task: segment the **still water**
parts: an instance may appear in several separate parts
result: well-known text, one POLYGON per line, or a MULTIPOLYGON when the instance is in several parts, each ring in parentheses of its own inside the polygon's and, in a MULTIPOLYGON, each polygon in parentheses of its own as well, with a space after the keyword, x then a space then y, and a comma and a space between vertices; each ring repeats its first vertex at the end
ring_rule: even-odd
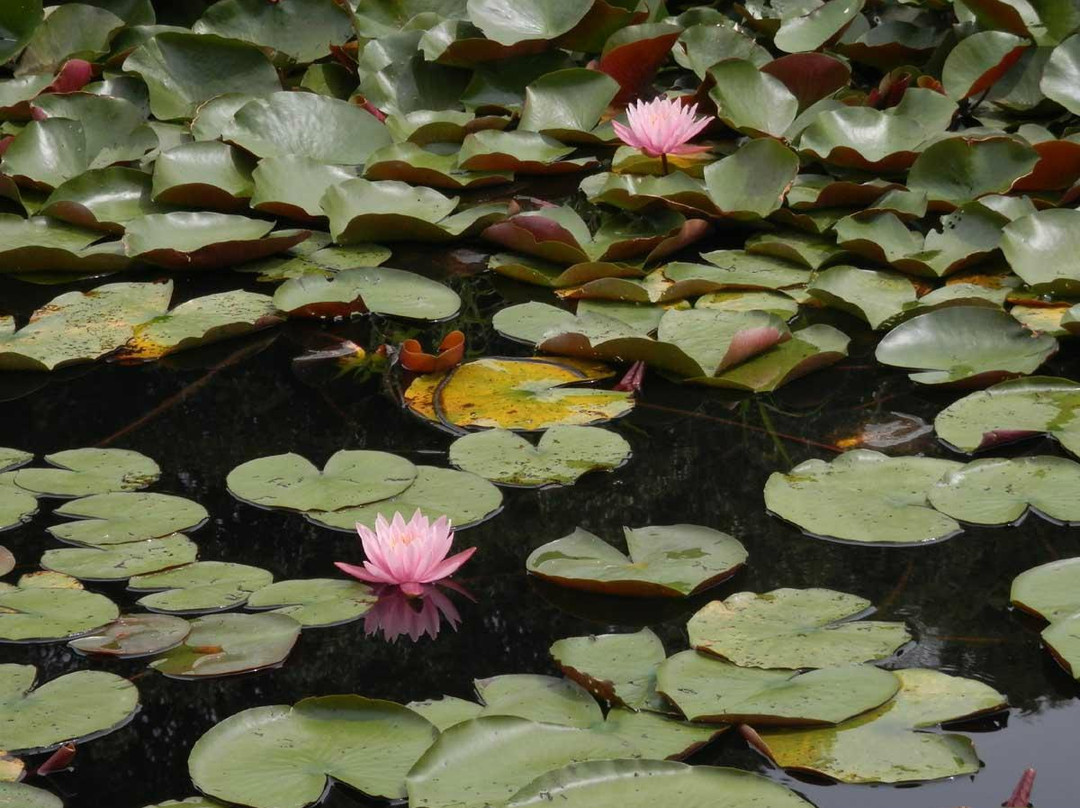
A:
MULTIPOLYGON (((1026 765, 1039 769, 1034 802, 1040 808, 1076 808, 1078 685, 1039 647, 1039 623, 1008 608, 1008 592, 1014 575, 1037 564, 1080 554, 1080 532, 1031 516, 1017 528, 971 530, 938 545, 910 548, 851 546, 810 538, 765 513, 761 490, 769 474, 810 458, 834 456, 833 445, 871 426, 884 451, 952 457, 921 425, 957 396, 918 389, 902 374, 873 365, 874 336, 849 319, 834 321, 855 337, 849 360, 768 396, 747 400, 672 385, 650 373, 639 408, 615 427, 633 444, 631 463, 614 473, 588 475, 572 488, 506 491, 502 514, 460 535, 457 543, 481 548, 457 578, 476 599, 451 594, 462 620, 456 630, 446 624, 436 639, 366 637, 363 622, 306 631, 283 668, 238 677, 196 682, 171 680, 146 670, 145 661, 97 662, 77 656, 63 644, 0 646, 0 661, 37 664, 41 681, 90 667, 133 677, 141 693, 142 709, 128 727, 80 747, 73 771, 30 782, 56 791, 70 808, 133 808, 195 794, 185 771, 189 747, 210 726, 245 707, 294 702, 305 696, 351 692, 403 701, 449 695, 469 697, 473 678, 516 672, 557 673, 546 650, 559 637, 654 627, 672 654, 687 647, 685 622, 706 600, 744 590, 763 592, 779 587, 826 587, 862 595, 878 605, 878 618, 907 621, 918 639, 886 666, 925 666, 983 680, 1009 696, 1009 715, 967 725, 985 765, 977 776, 904 788, 833 785, 788 776, 747 747, 733 732, 691 759, 757 770, 798 790, 820 808, 995 808, 1006 799, 1026 765), (702 599, 657 603, 571 595, 527 579, 523 563, 531 550, 580 526, 615 541, 627 526, 680 523, 709 525, 736 535, 751 552, 747 568, 702 599)), ((269 568, 277 579, 334 576, 333 561, 359 559, 357 539, 308 524, 299 515, 265 511, 235 501, 225 490, 226 474, 251 458, 293 451, 320 465, 342 447, 388 450, 425 464, 445 465, 449 438, 403 412, 377 379, 360 380, 293 359, 327 344, 327 332, 369 347, 415 333, 386 322, 360 320, 326 330, 302 323, 140 367, 100 365, 46 378, 0 377, 0 445, 44 453, 85 446, 113 446, 141 451, 159 462, 164 476, 152 490, 194 498, 211 512, 211 522, 193 534, 202 559, 243 562, 269 568)), ((445 280, 461 292, 467 308, 459 321, 419 332, 427 344, 454 326, 467 331, 471 355, 520 354, 523 349, 494 335, 485 324, 498 307, 547 293, 480 274, 477 254, 467 249, 440 255, 401 251, 390 264, 445 280)), ((44 530, 56 501, 45 500, 35 521, 0 538, 21 563, 15 574, 33 570, 43 550, 59 545, 44 530)), ((58 293, 58 289, 2 280, 0 309, 22 318, 58 293)), ((251 275, 177 278, 176 302, 240 285, 259 290, 251 275)), ((324 804, 330 808, 368 804, 338 786, 324 804)), ((1077 379, 1080 361, 1059 356, 1047 370, 1077 379)), ((122 586, 92 586, 126 606, 135 600, 122 586)), ((1059 453, 1051 442, 1033 442, 1013 452, 1059 453)))

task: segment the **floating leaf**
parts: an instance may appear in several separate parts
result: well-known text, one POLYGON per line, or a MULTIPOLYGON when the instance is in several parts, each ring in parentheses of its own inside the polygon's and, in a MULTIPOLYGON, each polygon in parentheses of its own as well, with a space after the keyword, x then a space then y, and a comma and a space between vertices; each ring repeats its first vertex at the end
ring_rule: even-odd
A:
POLYGON ((254 188, 250 203, 254 210, 303 221, 322 219, 324 215, 321 206, 321 201, 329 187, 356 177, 352 171, 337 166, 327 165, 308 157, 300 155, 285 155, 262 159, 252 173, 254 188))
POLYGON ((912 639, 902 623, 858 620, 872 608, 870 601, 850 594, 820 588, 816 589, 779 589, 763 594, 743 592, 710 603, 697 612, 687 624, 692 647, 744 667, 803 669, 858 664, 888 657, 912 639))
POLYGON ((457 293, 441 283, 413 273, 386 267, 344 269, 331 277, 309 276, 287 280, 275 293, 273 300, 274 306, 295 316, 336 317, 366 311, 382 315, 434 321, 447 319, 456 315, 461 307, 461 300, 457 293))
POLYGON ((531 82, 525 90, 525 101, 518 127, 522 131, 538 132, 569 143, 595 144, 613 141, 615 137, 611 124, 597 125, 610 104, 620 91, 619 82, 601 71, 575 67, 550 72, 531 82))
POLYGON ((529 572, 547 580, 576 589, 619 595, 679 597, 699 593, 727 579, 741 568, 747 556, 746 550, 740 542, 726 533, 696 525, 674 525, 624 529, 629 557, 598 537, 580 528, 568 536, 543 545, 532 552, 525 563, 529 572))
POLYGON ((731 155, 707 167, 704 173, 705 182, 710 198, 721 214, 740 219, 764 218, 780 208, 784 197, 798 173, 799 160, 795 152, 772 138, 749 141, 731 155))
POLYGON ((282 89, 277 72, 264 53, 252 45, 214 35, 167 31, 158 34, 136 49, 124 63, 124 70, 139 75, 146 83, 150 93, 150 105, 155 117, 163 121, 191 118, 202 103, 227 93, 245 93, 253 95, 268 95, 282 89))
POLYGON ((792 332, 792 338, 706 381, 710 386, 723 387, 757 393, 771 392, 792 381, 814 371, 834 364, 846 357, 849 338, 840 330, 824 324, 815 324, 792 332))
POLYGON ((1012 583, 1010 598, 1011 603, 1024 611, 1041 617, 1050 622, 1055 622, 1071 616, 1080 610, 1080 589, 1076 586, 1080 577, 1080 558, 1070 558, 1047 563, 1028 570, 1017 576, 1012 583))
POLYGON ((370 587, 357 581, 317 578, 313 579, 279 581, 255 592, 248 598, 246 608, 259 610, 272 609, 273 613, 288 615, 305 627, 335 626, 355 620, 367 613, 378 599, 370 587))
POLYGON ((660 639, 647 627, 634 634, 614 634, 574 637, 558 640, 550 648, 551 656, 565 675, 581 684, 596 696, 610 703, 634 709, 645 708, 655 709, 664 707, 656 692, 656 667, 667 657, 660 639))
POLYGON ((14 569, 16 565, 16 561, 14 556, 8 548, 0 546, 0 576, 6 575, 14 569))
POLYGON ((128 589, 137 592, 150 592, 137 601, 139 605, 156 612, 183 614, 192 614, 221 611, 244 604, 250 594, 270 584, 274 576, 262 568, 241 564, 216 561, 200 561, 180 567, 130 578, 128 589))
POLYGON ((0 640, 8 642, 42 642, 66 639, 86 633, 105 625, 119 616, 119 610, 113 602, 102 595, 71 587, 69 581, 28 575, 20 578, 18 586, 0 585, 0 640))
POLYGON ((44 456, 44 460, 55 468, 25 468, 18 471, 14 479, 17 486, 44 496, 72 498, 117 491, 132 491, 147 487, 157 481, 161 470, 153 460, 135 451, 119 449, 84 448, 64 451, 44 456))
POLYGON ((201 617, 190 622, 190 632, 182 644, 166 652, 150 663, 151 667, 170 678, 193 679, 233 675, 280 665, 288 656, 300 634, 301 626, 294 618, 282 614, 220 614, 201 617))
POLYGON ((598 162, 591 158, 565 159, 574 149, 563 145, 554 139, 538 133, 522 131, 507 132, 492 130, 486 130, 467 135, 463 142, 457 160, 461 168, 471 171, 496 172, 513 172, 519 174, 550 174, 573 173, 598 166, 598 162))
POLYGON ((1074 34, 1055 47, 1047 62, 1038 87, 1046 97, 1052 99, 1072 113, 1080 115, 1080 91, 1077 79, 1080 78, 1080 34, 1074 34))
MULTIPOLYGON (((406 142, 392 144, 369 155, 363 176, 370 180, 399 180, 435 188, 458 190, 503 184, 513 181, 513 172, 508 170, 467 170, 461 166, 462 153, 438 154, 413 143, 406 142)), ((514 163, 514 159, 506 154, 492 154, 480 158, 492 157, 494 162, 514 163)), ((547 173, 547 164, 537 163, 531 167, 538 169, 539 173, 547 173)), ((576 171, 581 169, 577 164, 570 164, 568 169, 576 171)))
POLYGON ((579 684, 571 680, 556 677, 528 674, 511 674, 485 679, 479 679, 474 682, 479 698, 484 707, 477 716, 506 715, 570 727, 587 728, 603 721, 604 716, 594 698, 579 684))
POLYGON ((777 472, 771 475, 765 486, 765 505, 772 513, 815 536, 861 543, 913 544, 943 540, 959 533, 960 527, 954 520, 931 509, 928 499, 929 490, 945 473, 961 466, 953 461, 922 457, 891 458, 871 450, 856 450, 842 454, 830 463, 814 458, 796 466, 788 473, 777 472))
POLYGON ((0 690, 0 747, 11 752, 46 752, 67 742, 84 741, 107 734, 125 724, 134 714, 138 706, 138 691, 132 683, 114 674, 101 671, 80 671, 61 676, 35 688, 36 668, 32 665, 5 664, 0 667, 2 686, 0 690))
POLYGON ((780 79, 762 70, 752 62, 741 59, 728 59, 713 66, 708 72, 714 83, 709 96, 715 102, 719 119, 727 126, 751 137, 781 137, 794 120, 798 112, 798 101, 780 79))
POLYGON ((732 806, 759 806, 763 808, 807 808, 810 804, 789 789, 760 775, 736 769, 707 766, 691 766, 671 761, 645 760, 602 760, 565 766, 543 775, 521 790, 507 804, 508 808, 537 808, 554 802, 566 808, 643 808, 669 801, 677 805, 707 804, 719 794, 732 806))
POLYGON ((155 162, 153 180, 153 200, 158 203, 180 206, 195 207, 228 212, 245 210, 254 191, 252 175, 254 161, 233 147, 217 141, 195 141, 182 144, 161 153, 155 162))
POLYGON ((908 177, 908 186, 912 191, 925 193, 934 208, 950 209, 990 194, 1001 194, 1009 192, 1017 181, 1031 172, 1039 161, 1038 153, 1031 147, 1013 138, 1003 136, 976 140, 960 137, 942 139, 924 149, 911 166, 908 177))
POLYGON ((1050 336, 1033 334, 1003 311, 983 307, 957 306, 932 311, 913 318, 894 328, 879 343, 875 355, 879 363, 922 371, 909 374, 911 381, 933 385, 961 383, 965 386, 982 386, 1015 376, 1033 373, 1058 349, 1057 340, 1050 336))
POLYGON ((1051 520, 1068 524, 1080 523, 1080 506, 1075 495, 1080 483, 1080 465, 1067 459, 1050 456, 977 460, 945 475, 930 491, 930 503, 938 510, 962 522, 995 525, 1014 524, 1023 519, 1029 508, 1051 520))
POLYGON ((149 214, 164 212, 151 198, 152 179, 150 175, 136 169, 121 167, 109 167, 85 172, 56 188, 45 201, 39 213, 77 226, 109 233, 122 233, 127 222, 149 214))
POLYGON ((754 725, 797 725, 836 724, 879 706, 891 699, 899 688, 899 681, 892 673, 869 666, 854 665, 825 668, 802 674, 793 671, 746 668, 711 658, 691 650, 679 653, 662 662, 657 671, 657 689, 676 705, 687 718, 696 721, 748 723, 754 725))
POLYGON ((54 510, 54 515, 72 518, 78 520, 47 527, 49 532, 61 541, 90 546, 107 546, 147 540, 196 529, 204 524, 210 514, 200 504, 184 498, 165 494, 141 492, 112 492, 83 497, 67 503, 54 510))
POLYGON ((431 520, 446 515, 455 529, 459 531, 480 523, 493 516, 502 508, 502 495, 498 488, 482 478, 469 473, 427 466, 419 466, 414 484, 396 496, 368 505, 335 511, 311 511, 306 514, 308 520, 325 527, 354 533, 357 523, 373 529, 379 515, 390 521, 397 512, 409 517, 418 509, 431 520))
POLYGON ((124 659, 140 658, 170 650, 185 640, 191 631, 191 624, 185 619, 171 615, 151 614, 123 615, 102 629, 68 642, 70 647, 86 655, 124 659))
POLYGON ((1015 441, 1046 434, 1058 440, 1065 450, 1076 456, 1080 455, 1080 386, 1072 380, 1041 376, 1006 381, 958 400, 940 412, 935 420, 935 429, 940 439, 958 451, 972 453, 1015 441))
POLYGON ((535 431, 561 425, 599 425, 627 414, 634 406, 634 398, 625 392, 576 388, 567 385, 588 382, 610 375, 610 370, 595 364, 584 369, 570 361, 500 358, 481 358, 461 365, 444 375, 429 375, 414 380, 405 394, 407 407, 422 417, 462 429, 477 428, 499 428, 523 431, 535 431))
POLYGON ((810 282, 811 274, 807 269, 782 258, 736 250, 719 250, 701 254, 708 264, 698 264, 675 262, 665 265, 664 272, 671 281, 703 281, 701 292, 710 292, 725 289, 784 289, 801 286, 810 282))
POLYGON ((784 16, 774 38, 774 44, 779 50, 789 53, 815 51, 847 27, 858 16, 864 5, 864 0, 828 0, 801 16, 784 16))
POLYGON ((1039 293, 1080 294, 1080 237, 1078 229, 1080 222, 1080 211, 1069 209, 1051 209, 1041 211, 1015 220, 1004 227, 1001 239, 1001 249, 1014 272, 1039 293))
POLYGON ((928 134, 918 120, 905 116, 883 112, 867 107, 843 107, 836 110, 823 112, 815 117, 802 133, 798 141, 799 149, 810 157, 842 167, 889 173, 903 170, 911 166, 928 134))
POLYGON ((74 548, 47 550, 40 561, 43 568, 63 573, 82 580, 103 581, 125 580, 133 576, 151 573, 191 563, 197 558, 198 547, 187 537, 178 534, 172 536, 106 547, 74 548))
POLYGON ((942 69, 942 82, 947 95, 958 101, 984 93, 1000 80, 1019 59, 1030 43, 1015 35, 1004 31, 979 31, 962 39, 948 53, 942 69))
POLYGON ((266 3, 259 0, 226 0, 210 7, 192 28, 196 34, 211 34, 247 41, 259 46, 271 48, 299 62, 311 62, 330 54, 330 45, 343 45, 354 33, 347 13, 331 0, 292 0, 286 3, 266 3))
POLYGON ((750 741, 782 767, 821 775, 846 783, 897 783, 936 779, 976 773, 980 765, 974 746, 968 738, 959 735, 919 732, 937 725, 998 711, 1007 705, 1006 698, 986 684, 926 669, 908 669, 895 672, 902 686, 894 699, 876 710, 834 727, 810 729, 780 729, 763 731, 750 741))
POLYGON ((17 527, 30 520, 32 516, 38 512, 38 505, 36 496, 13 485, 9 486, 0 485, 0 530, 5 530, 17 527))
POLYGON ((469 0, 468 7, 469 18, 490 39, 504 45, 513 45, 526 40, 550 40, 568 32, 586 15, 590 5, 564 0, 545 2, 538 0, 526 0, 522 3, 513 5, 503 0, 469 0))
POLYGON ((828 305, 859 317, 876 330, 916 302, 916 286, 906 277, 897 273, 855 268, 851 266, 834 266, 816 275, 807 290, 810 295, 828 305))
POLYGON ((51 792, 18 782, 0 782, 0 805, 12 808, 63 808, 63 802, 51 792))
POLYGON ((372 503, 401 493, 412 486, 417 477, 417 467, 404 458, 384 452, 361 450, 341 450, 332 456, 321 471, 302 456, 292 453, 255 459, 242 464, 231 471, 226 481, 229 492, 239 499, 261 507, 305 511, 333 511, 372 503))
POLYGON ((307 698, 292 706, 281 705, 257 707, 237 713, 214 726, 194 744, 189 759, 189 771, 197 789, 214 797, 258 808, 300 808, 319 801, 329 786, 328 778, 352 787, 371 797, 395 799, 405 796, 405 774, 439 734, 427 720, 398 704, 350 695, 307 698))
POLYGON ((473 701, 448 696, 438 699, 410 702, 407 707, 427 719, 438 728, 441 733, 450 727, 476 717, 483 711, 483 706, 473 701))
POLYGON ((43 19, 42 3, 38 0, 9 5, 0 12, 0 61, 7 62, 21 51, 43 19))
MULTIPOLYGON (((108 52, 110 41, 115 33, 124 26, 124 21, 106 9, 79 3, 52 7, 30 37, 15 70, 16 74, 29 74, 54 71, 60 68, 67 59, 78 58, 92 60, 108 52)), ((34 4, 22 3, 27 7, 34 4)))
POLYGON ((595 427, 575 426, 556 426, 544 432, 536 446, 509 430, 494 429, 460 437, 450 446, 449 460, 454 466, 502 485, 529 487, 572 484, 586 472, 598 470, 613 470, 626 462, 630 455, 630 447, 627 441, 616 433, 595 427))

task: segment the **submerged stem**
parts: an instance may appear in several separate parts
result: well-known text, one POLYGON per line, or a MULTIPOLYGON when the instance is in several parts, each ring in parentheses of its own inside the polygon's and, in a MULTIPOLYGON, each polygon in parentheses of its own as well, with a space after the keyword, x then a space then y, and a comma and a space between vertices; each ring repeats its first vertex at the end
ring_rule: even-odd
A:
POLYGON ((660 158, 661 156, 662 169, 663 175, 667 175, 669 172, 667 157, 666 153, 661 153, 660 158))

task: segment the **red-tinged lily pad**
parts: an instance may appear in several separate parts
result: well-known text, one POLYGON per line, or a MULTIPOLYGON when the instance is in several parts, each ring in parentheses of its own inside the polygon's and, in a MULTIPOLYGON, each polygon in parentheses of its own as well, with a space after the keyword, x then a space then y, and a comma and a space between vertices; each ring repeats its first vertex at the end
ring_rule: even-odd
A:
POLYGON ((913 164, 929 133, 917 119, 864 107, 845 107, 841 109, 821 113, 803 131, 798 142, 798 149, 805 155, 840 167, 890 174, 905 170, 913 164))
POLYGON ((945 60, 942 71, 942 81, 948 95, 958 101, 984 93, 1000 80, 1019 59, 1030 43, 1018 36, 1004 31, 980 31, 964 38, 951 50, 945 60))
POLYGON ((632 100, 646 87, 665 60, 682 31, 679 26, 662 23, 650 23, 625 27, 615 32, 604 45, 598 66, 599 70, 611 76, 619 82, 621 88, 614 100, 614 104, 624 104, 632 100))
POLYGON ((508 183, 513 180, 513 171, 508 169, 472 170, 461 166, 462 154, 440 154, 426 149, 414 143, 404 142, 385 147, 370 155, 364 169, 364 178, 371 180, 398 180, 428 187, 460 191, 467 188, 477 188, 508 183))
POLYGON ((847 357, 849 340, 846 334, 831 326, 823 324, 814 324, 792 331, 791 339, 781 343, 713 377, 694 379, 694 383, 755 393, 773 392, 788 383, 816 371, 833 365, 847 357))
POLYGON ((60 220, 76 226, 113 234, 123 234, 126 223, 145 215, 165 212, 166 208, 152 201, 152 176, 133 168, 113 167, 88 171, 68 181, 53 191, 45 201, 40 211, 41 215, 60 220))
POLYGON ((639 278, 645 275, 645 271, 640 265, 623 262, 603 261, 586 261, 567 266, 532 257, 499 253, 489 258, 488 267, 494 272, 531 284, 561 289, 578 286, 602 278, 639 278))
POLYGON ((792 53, 769 62, 761 67, 762 72, 769 74, 780 80, 797 99, 800 112, 816 102, 831 95, 840 89, 847 86, 851 76, 851 68, 840 59, 821 53, 792 53))
POLYGON ((573 147, 565 147, 557 140, 535 132, 484 130, 466 136, 457 159, 461 168, 470 171, 497 172, 511 172, 519 174, 550 174, 573 173, 596 167, 600 163, 593 157, 566 159, 574 151, 573 147))
POLYGON ((680 170, 672 173, 658 176, 610 173, 592 174, 581 181, 580 188, 592 204, 606 204, 624 210, 634 212, 648 211, 666 207, 687 215, 719 215, 720 211, 716 207, 705 188, 704 182, 680 170))
POLYGON ((911 190, 925 192, 933 209, 948 210, 990 194, 1003 194, 1009 192, 1017 181, 1031 173, 1039 160, 1039 155, 1032 147, 1017 139, 1006 136, 972 139, 960 136, 943 139, 926 148, 913 163, 909 171, 908 186, 911 190))
POLYGON ((74 226, 45 216, 26 219, 14 214, 0 213, 0 273, 40 273, 44 276, 53 273, 98 274, 111 273, 125 268, 131 263, 117 242, 96 243, 102 238, 102 233, 74 226))
POLYGON ((706 527, 687 524, 624 529, 628 555, 596 536, 580 528, 568 536, 543 545, 532 552, 526 562, 528 572, 556 584, 586 591, 635 597, 685 597, 711 588, 735 574, 746 561, 747 551, 738 540, 725 533, 706 527))
POLYGON ((126 252, 133 259, 172 269, 215 269, 262 258, 287 250, 311 236, 308 230, 272 232, 274 223, 235 215, 207 212, 175 212, 145 216, 128 223, 123 241, 126 252))
POLYGON ((90 656, 130 659, 150 656, 172 649, 185 640, 191 632, 191 624, 183 618, 170 615, 154 614, 133 614, 122 616, 102 629, 69 642, 69 646, 80 653, 90 656))
POLYGON ((429 373, 444 372, 449 370, 462 362, 465 354, 466 340, 463 332, 456 330, 446 336, 439 344, 437 354, 425 353, 419 341, 412 339, 405 340, 400 347, 399 360, 402 366, 407 370, 418 373, 429 373))
POLYGON ((309 157, 288 155, 262 159, 251 175, 254 185, 250 201, 253 210, 303 222, 326 221, 320 202, 330 187, 354 178, 356 173, 348 169, 319 162, 309 157))
POLYGON ((255 164, 254 160, 233 147, 217 141, 196 141, 178 146, 160 154, 155 161, 152 193, 154 202, 178 206, 230 212, 245 211, 254 190, 252 175, 255 164))

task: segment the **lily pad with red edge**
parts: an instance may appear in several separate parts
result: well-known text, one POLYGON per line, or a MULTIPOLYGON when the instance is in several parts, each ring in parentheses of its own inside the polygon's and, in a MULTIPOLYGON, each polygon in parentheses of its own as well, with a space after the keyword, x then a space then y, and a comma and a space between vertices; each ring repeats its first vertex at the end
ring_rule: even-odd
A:
POLYGON ((763 71, 749 61, 730 58, 715 65, 708 71, 713 84, 709 93, 717 109, 717 117, 727 126, 741 133, 757 138, 765 136, 780 137, 794 121, 798 112, 798 100, 780 79, 763 71))
POLYGON ((930 133, 915 118, 864 107, 845 107, 821 113, 803 130, 797 144, 800 152, 809 157, 840 167, 878 173, 891 174, 902 172, 913 164, 930 133))
POLYGON ((915 285, 905 276, 894 272, 885 272, 842 265, 831 267, 817 274, 806 290, 812 297, 831 307, 839 309, 862 319, 875 329, 880 328, 916 302, 917 292, 915 285))
POLYGON ((1017 576, 1012 583, 1010 602, 1017 608, 1045 619, 1050 624, 1040 633, 1044 644, 1061 666, 1075 678, 1080 678, 1080 601, 1077 597, 1077 582, 1080 578, 1080 559, 1070 558, 1044 564, 1028 570, 1017 576))
POLYGON ((402 182, 394 181, 371 182, 365 179, 354 179, 331 187, 323 197, 322 208, 330 220, 331 233, 336 243, 347 244, 376 240, 381 242, 409 240, 436 242, 447 242, 476 235, 489 226, 505 218, 509 207, 502 203, 486 203, 455 212, 461 199, 447 197, 437 191, 426 188, 414 188, 402 182))
POLYGON ((232 146, 216 141, 196 141, 178 146, 161 153, 157 158, 154 165, 152 198, 158 204, 232 212, 245 211, 255 189, 252 174, 256 161, 232 146))
POLYGON ((185 640, 191 631, 191 624, 181 617, 159 614, 133 614, 121 616, 100 630, 72 640, 67 645, 82 654, 93 657, 111 657, 121 659, 131 659, 149 656, 170 650, 185 640))
POLYGON ((1043 210, 1015 220, 1004 227, 1001 240, 1001 249, 1013 271, 1038 293, 1077 294, 1080 289, 1080 211, 1065 208, 1043 210))
POLYGON ((929 490, 942 476, 962 465, 953 461, 922 457, 890 457, 871 450, 855 450, 844 453, 830 462, 814 459, 803 462, 787 472, 774 472, 764 488, 765 504, 769 512, 799 527, 811 536, 863 544, 914 545, 945 540, 959 533, 961 528, 955 520, 936 511, 929 505, 929 490))
POLYGON ((166 651, 151 662, 150 667, 168 677, 180 679, 198 679, 240 674, 252 671, 280 666, 288 656, 300 635, 301 624, 286 614, 232 614, 208 615, 190 621, 190 632, 181 643, 166 651))
POLYGON ((439 321, 452 317, 461 309, 461 298, 447 286, 420 275, 387 267, 367 267, 354 269, 344 269, 328 277, 313 275, 288 280, 278 288, 273 297, 273 307, 294 316, 313 317, 339 317, 358 312, 366 312, 409 319, 439 321))
POLYGON ((685 214, 719 215, 702 181, 682 171, 658 176, 609 173, 593 174, 583 179, 579 187, 592 204, 606 204, 624 210, 635 212, 667 207, 685 214))
POLYGON ((400 347, 399 361, 406 370, 419 373, 445 372, 461 363, 465 357, 466 343, 465 333, 456 329, 442 339, 439 345, 437 354, 424 353, 421 344, 415 339, 405 340, 400 347))
POLYGON ((131 263, 117 243, 95 243, 104 237, 100 232, 79 227, 43 216, 26 219, 14 214, 0 213, 0 274, 15 273, 47 273, 66 272, 84 274, 110 273, 127 268, 131 263))
POLYGON ((509 172, 526 175, 537 175, 574 173, 598 166, 600 162, 590 157, 567 159, 574 149, 563 145, 557 140, 535 132, 517 131, 508 132, 491 129, 469 134, 465 138, 457 158, 459 166, 468 171, 491 172, 509 172))
POLYGON ((611 143, 617 140, 610 125, 600 123, 602 117, 621 89, 618 81, 601 71, 575 67, 548 73, 530 83, 525 92, 525 100, 518 126, 518 130, 538 132, 567 143, 582 144, 598 144, 611 143))
POLYGON ((908 320, 895 328, 884 337, 876 349, 876 358, 883 364, 916 370, 909 377, 920 384, 968 387, 984 387, 1002 380, 1032 373, 1057 351, 1058 345, 1056 338, 1032 333, 1003 311, 982 307, 958 306, 931 311, 908 320))
POLYGON ((788 383, 818 370, 832 366, 847 357, 850 339, 842 331, 825 324, 814 324, 792 331, 791 339, 781 343, 713 377, 702 377, 691 379, 690 383, 733 389, 756 393, 772 392, 788 383))
POLYGON ((29 38, 15 68, 16 75, 22 75, 54 71, 70 58, 98 59, 109 51, 111 38, 125 25, 124 20, 106 8, 80 4, 55 8, 47 14, 29 38))
POLYGON ((584 261, 567 266, 528 256, 499 253, 492 256, 488 262, 488 268, 497 273, 531 284, 561 289, 586 284, 596 279, 621 277, 640 278, 646 274, 645 270, 637 263, 606 261, 584 261))
POLYGON ((723 532, 697 525, 674 525, 624 529, 629 556, 595 535, 579 528, 568 536, 543 545, 532 552, 526 562, 528 572, 556 584, 586 591, 635 597, 684 597, 701 592, 718 584, 735 574, 745 563, 747 551, 738 540, 723 532))
POLYGON ((623 27, 612 34, 604 45, 600 58, 598 68, 618 81, 621 89, 613 101, 617 105, 626 103, 634 99, 650 82, 658 69, 666 60, 674 44, 683 31, 680 26, 662 23, 648 23, 623 27))
POLYGON ((411 142, 403 142, 385 147, 370 155, 364 170, 364 178, 371 180, 398 180, 440 189, 459 190, 504 184, 513 181, 513 170, 465 170, 460 165, 460 154, 437 154, 411 142))
POLYGON ((321 200, 331 186, 355 178, 355 173, 345 168, 325 164, 304 156, 287 155, 262 159, 252 172, 253 188, 250 204, 253 210, 304 222, 325 220, 325 215, 321 207, 321 200))
POLYGON ((941 411, 935 420, 935 429, 939 438, 947 445, 961 452, 974 453, 1017 441, 1045 435, 1055 438, 1072 455, 1080 457, 1080 384, 1068 379, 1039 376, 1006 381, 958 400, 941 411))
POLYGON ((911 166, 908 177, 908 187, 913 191, 926 193, 933 210, 949 210, 987 195, 1008 193, 1017 181, 1030 174, 1039 161, 1038 153, 1026 143, 1007 136, 972 139, 961 136, 941 139, 924 149, 911 166))
POLYGON ((942 70, 942 81, 948 95, 958 101, 984 93, 995 85, 1020 58, 1024 51, 1030 44, 1027 40, 1008 32, 1000 31, 979 31, 964 38, 947 54, 942 70))
POLYGON ((851 77, 850 66, 835 57, 821 53, 793 53, 778 58, 761 66, 761 71, 779 79, 798 100, 799 111, 804 110, 816 102, 847 86, 851 77))
POLYGON ((895 672, 902 685, 893 700, 870 712, 833 727, 805 729, 764 729, 759 732, 743 730, 751 744, 782 768, 816 774, 845 783, 904 783, 938 779, 976 773, 981 765, 974 744, 964 735, 925 732, 940 724, 998 712, 1008 705, 1007 699, 990 686, 972 679, 950 676, 935 670, 912 668, 895 672))
POLYGON ((43 203, 40 214, 75 226, 112 234, 123 234, 126 223, 145 215, 165 212, 168 208, 152 200, 152 177, 140 170, 124 167, 111 167, 88 171, 66 182, 54 190, 43 203))
POLYGON ((633 634, 613 634, 572 637, 557 640, 549 650, 553 659, 563 673, 589 690, 594 696, 614 705, 635 709, 665 710, 669 709, 656 692, 656 668, 667 657, 662 642, 651 629, 645 628, 633 634))

